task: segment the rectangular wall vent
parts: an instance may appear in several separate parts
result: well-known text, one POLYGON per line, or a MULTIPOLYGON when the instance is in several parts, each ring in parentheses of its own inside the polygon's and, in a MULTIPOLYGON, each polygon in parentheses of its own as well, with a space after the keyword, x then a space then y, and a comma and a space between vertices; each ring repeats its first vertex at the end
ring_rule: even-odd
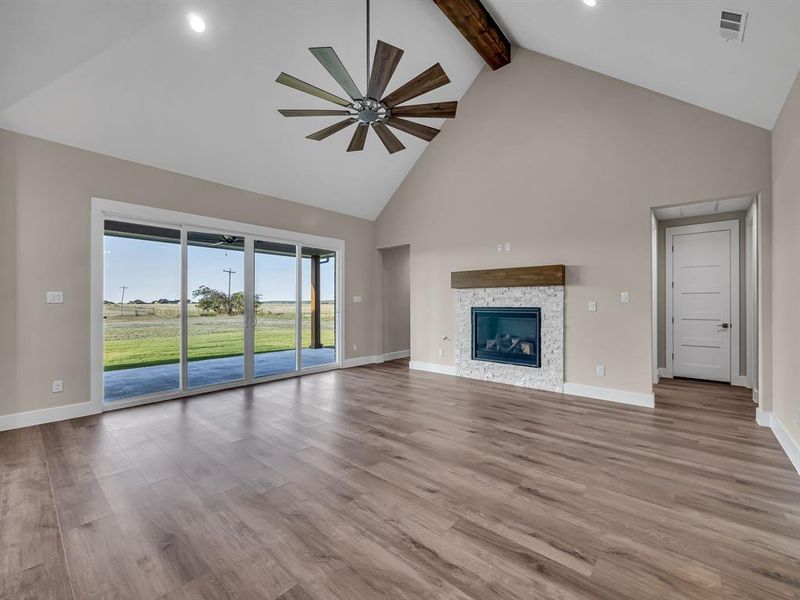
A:
POLYGON ((748 13, 723 10, 721 14, 720 27, 720 35, 727 41, 737 41, 742 42, 744 37, 744 31, 748 13))

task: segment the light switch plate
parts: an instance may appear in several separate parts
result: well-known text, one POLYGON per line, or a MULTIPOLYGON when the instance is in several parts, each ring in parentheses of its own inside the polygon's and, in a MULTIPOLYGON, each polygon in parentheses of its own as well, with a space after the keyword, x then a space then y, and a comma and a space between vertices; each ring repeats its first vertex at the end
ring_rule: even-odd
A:
POLYGON ((64 299, 62 291, 47 291, 46 294, 46 303, 63 303, 64 299))
POLYGON ((620 302, 623 303, 628 303, 630 300, 630 296, 629 292, 621 292, 620 297, 620 302))
POLYGON ((597 310, 597 302, 595 301, 590 301, 589 304, 589 311, 592 312, 596 312, 597 310))
POLYGON ((596 368, 596 375, 599 376, 605 376, 605 367, 602 365, 597 365, 596 368))
POLYGON ((511 252, 511 242, 505 242, 505 252, 511 252))
POLYGON ((53 380, 52 383, 52 393, 59 393, 63 392, 63 380, 58 379, 60 380, 53 380))

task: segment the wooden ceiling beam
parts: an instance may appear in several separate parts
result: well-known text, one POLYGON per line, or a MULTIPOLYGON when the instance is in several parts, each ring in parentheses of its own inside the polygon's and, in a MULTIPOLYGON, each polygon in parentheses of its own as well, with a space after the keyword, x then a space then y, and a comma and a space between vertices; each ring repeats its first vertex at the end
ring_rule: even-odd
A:
POLYGON ((440 10, 444 13, 493 70, 497 70, 511 62, 511 43, 480 0, 433 0, 440 10))

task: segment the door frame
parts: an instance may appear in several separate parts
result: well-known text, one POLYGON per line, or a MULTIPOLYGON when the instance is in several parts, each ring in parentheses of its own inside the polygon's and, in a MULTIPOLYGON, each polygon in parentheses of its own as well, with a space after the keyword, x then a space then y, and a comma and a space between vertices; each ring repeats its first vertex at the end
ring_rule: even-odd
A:
MULTIPOLYGON (((344 240, 204 216, 101 198, 91 197, 90 274, 90 401, 97 413, 101 412, 178 398, 342 368, 345 343, 344 279, 345 247, 344 240), (183 309, 181 315, 181 390, 146 395, 127 401, 116 401, 112 404, 104 404, 103 357, 104 223, 106 219, 116 219, 148 225, 173 228, 181 231, 181 262, 180 281, 182 306, 188 295, 186 237, 189 230, 196 230, 241 235, 245 235, 245 289, 253 285, 246 279, 254 273, 251 253, 248 259, 247 247, 252 248, 254 238, 296 245, 299 256, 303 245, 336 251, 336 298, 335 317, 336 339, 336 362, 324 366, 303 368, 298 357, 296 370, 276 375, 247 379, 248 365, 253 358, 252 336, 246 312, 244 326, 245 346, 244 351, 245 379, 192 389, 186 386, 187 313, 183 309)), ((301 261, 297 261, 296 298, 301 304, 302 274, 301 261)), ((296 323, 302 323, 301 311, 297 310, 296 323)), ((296 328, 296 340, 301 339, 301 333, 296 328)), ((301 346, 297 345, 297 357, 301 354, 301 346)))
POLYGON ((673 238, 677 235, 718 231, 726 230, 730 231, 731 239, 730 274, 731 322, 730 331, 736 335, 731 335, 730 350, 731 354, 730 361, 730 384, 747 387, 747 376, 740 375, 740 287, 739 220, 726 220, 715 222, 669 227, 665 231, 666 281, 665 285, 666 307, 665 316, 666 346, 666 377, 673 377, 674 370, 673 355, 674 350, 673 335, 673 285, 674 281, 673 272, 673 238))

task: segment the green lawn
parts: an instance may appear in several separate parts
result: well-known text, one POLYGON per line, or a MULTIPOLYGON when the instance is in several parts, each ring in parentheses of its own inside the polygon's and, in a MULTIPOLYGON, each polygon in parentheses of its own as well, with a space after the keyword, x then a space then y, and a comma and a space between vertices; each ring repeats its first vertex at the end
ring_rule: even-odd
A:
MULTIPOLYGON (((104 367, 106 371, 179 362, 179 334, 180 330, 179 307, 175 305, 125 305, 121 311, 118 305, 105 305, 104 336, 104 367)), ((188 357, 190 361, 239 355, 244 352, 243 316, 203 316, 198 313, 196 306, 190 305, 188 319, 188 357)), ((258 314, 254 343, 256 353, 291 349, 295 347, 294 304, 269 304, 261 305, 258 314)), ((335 342, 334 304, 324 302, 321 307, 322 342, 326 346, 333 346, 335 342)), ((303 346, 307 347, 310 341, 310 304, 303 303, 303 346)))

